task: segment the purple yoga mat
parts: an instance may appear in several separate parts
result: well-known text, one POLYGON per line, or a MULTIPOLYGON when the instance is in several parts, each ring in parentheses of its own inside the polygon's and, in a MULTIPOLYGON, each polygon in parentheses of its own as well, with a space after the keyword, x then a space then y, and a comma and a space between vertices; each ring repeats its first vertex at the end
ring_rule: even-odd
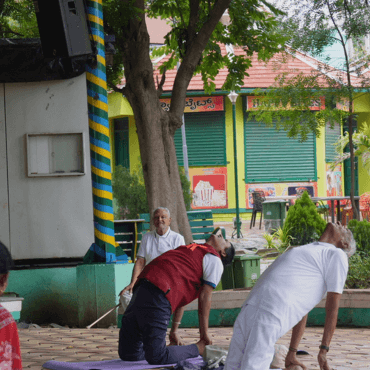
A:
MULTIPOLYGON (((97 361, 87 362, 73 362, 49 361, 43 364, 43 368, 51 370, 141 370, 168 367, 174 366, 177 364, 159 365, 150 365, 146 360, 131 362, 127 361, 123 361, 118 359, 118 360, 97 361)), ((202 357, 200 356, 194 358, 186 359, 190 362, 195 365, 201 365, 205 364, 202 357)))

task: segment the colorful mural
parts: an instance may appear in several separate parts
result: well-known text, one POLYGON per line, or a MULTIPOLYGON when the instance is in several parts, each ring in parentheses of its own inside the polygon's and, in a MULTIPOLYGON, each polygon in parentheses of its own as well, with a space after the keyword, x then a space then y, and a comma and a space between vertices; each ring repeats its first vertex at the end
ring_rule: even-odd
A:
POLYGON ((255 184, 246 184, 246 209, 252 209, 253 205, 252 192, 257 190, 259 191, 263 191, 266 198, 271 198, 279 196, 284 196, 286 195, 291 196, 296 195, 303 191, 308 191, 310 196, 317 196, 317 182, 302 182, 298 183, 277 183, 255 184))
POLYGON ((330 168, 330 164, 326 164, 326 195, 329 196, 342 196, 342 165, 340 164, 335 167, 333 171, 330 168))
POLYGON ((203 209, 228 208, 227 195, 227 167, 219 167, 217 168, 190 168, 189 172, 193 194, 192 209, 203 209))

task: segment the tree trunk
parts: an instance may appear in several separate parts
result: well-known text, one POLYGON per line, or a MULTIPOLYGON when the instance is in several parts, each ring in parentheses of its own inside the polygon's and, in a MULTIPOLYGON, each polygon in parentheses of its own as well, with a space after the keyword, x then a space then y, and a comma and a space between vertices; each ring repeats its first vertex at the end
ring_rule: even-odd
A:
POLYGON ((350 195, 353 213, 354 218, 358 220, 360 220, 360 216, 359 211, 356 206, 355 199, 354 201, 355 189, 355 159, 353 141, 353 120, 352 103, 353 103, 350 99, 350 108, 349 123, 348 127, 349 139, 350 159, 351 179, 351 186, 350 195))
POLYGON ((188 220, 184 201, 177 160, 174 142, 174 134, 171 129, 171 123, 169 115, 160 107, 158 99, 155 94, 146 92, 146 104, 141 104, 131 103, 134 113, 139 141, 141 158, 145 183, 149 206, 151 212, 159 206, 166 207, 170 210, 172 219, 171 228, 181 233, 189 244, 192 240, 192 236, 188 220))
POLYGON ((157 90, 154 80, 152 63, 149 50, 149 37, 145 21, 144 13, 145 5, 144 0, 121 0, 125 3, 142 10, 132 17, 123 25, 116 38, 122 52, 126 85, 123 90, 133 110, 137 128, 144 178, 150 211, 160 206, 169 208, 172 220, 172 228, 183 235, 187 244, 193 240, 184 202, 174 142, 175 131, 182 126, 181 117, 184 111, 187 88, 204 50, 211 36, 221 17, 230 4, 232 0, 220 0, 215 3, 201 29, 197 30, 195 26, 199 6, 199 2, 195 1, 191 2, 192 21, 187 27, 186 52, 176 76, 173 87, 170 112, 164 112, 160 105, 159 98, 161 91, 161 87, 157 90))
MULTIPOLYGON (((126 79, 125 94, 133 110, 137 129, 144 179, 150 212, 159 207, 167 207, 170 211, 172 220, 171 228, 181 233, 188 244, 193 240, 184 202, 174 142, 174 135, 177 128, 181 126, 181 116, 177 117, 161 108, 153 76, 153 68, 149 50, 149 37, 144 18, 138 16, 131 19, 128 26, 125 30, 128 34, 121 44, 124 51, 124 69, 126 79)), ((144 8, 143 0, 137 0, 135 5, 139 8, 144 8)))

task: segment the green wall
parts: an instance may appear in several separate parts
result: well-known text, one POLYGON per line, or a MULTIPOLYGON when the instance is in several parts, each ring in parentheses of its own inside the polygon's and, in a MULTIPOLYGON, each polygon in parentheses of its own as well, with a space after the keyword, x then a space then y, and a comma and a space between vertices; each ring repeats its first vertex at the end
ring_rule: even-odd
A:
MULTIPOLYGON (((350 327, 366 327, 370 326, 370 308, 339 308, 337 326, 350 327)), ((234 323, 240 311, 240 308, 235 308, 231 309, 211 309, 209 321, 211 327, 224 326, 233 326, 234 323)), ((309 313, 308 317, 307 326, 324 326, 325 322, 325 308, 315 308, 309 313)), ((198 327, 198 311, 195 310, 191 311, 185 311, 182 321, 181 327, 198 327)))
POLYGON ((47 269, 39 269, 12 271, 10 274, 7 292, 15 292, 24 298, 21 314, 20 321, 28 321, 39 324, 50 323, 56 323, 60 325, 78 326, 78 305, 76 279, 76 268, 49 268, 47 269))
MULTIPOLYGON (((130 282, 134 264, 98 264, 94 265, 84 265, 68 268, 54 268, 11 271, 7 292, 15 292, 24 298, 22 308, 20 320, 40 324, 47 324, 54 323, 62 325, 85 327, 90 324, 107 311, 119 303, 118 294, 130 282)), ((96 327, 105 327, 117 323, 116 312, 112 312, 96 327)))

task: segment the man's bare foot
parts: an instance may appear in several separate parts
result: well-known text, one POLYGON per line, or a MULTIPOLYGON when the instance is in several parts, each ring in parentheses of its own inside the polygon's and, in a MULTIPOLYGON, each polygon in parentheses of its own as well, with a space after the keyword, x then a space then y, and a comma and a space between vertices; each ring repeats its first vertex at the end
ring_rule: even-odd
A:
POLYGON ((199 340, 196 344, 198 348, 200 356, 201 355, 203 355, 205 348, 205 347, 207 344, 205 340, 199 340))

